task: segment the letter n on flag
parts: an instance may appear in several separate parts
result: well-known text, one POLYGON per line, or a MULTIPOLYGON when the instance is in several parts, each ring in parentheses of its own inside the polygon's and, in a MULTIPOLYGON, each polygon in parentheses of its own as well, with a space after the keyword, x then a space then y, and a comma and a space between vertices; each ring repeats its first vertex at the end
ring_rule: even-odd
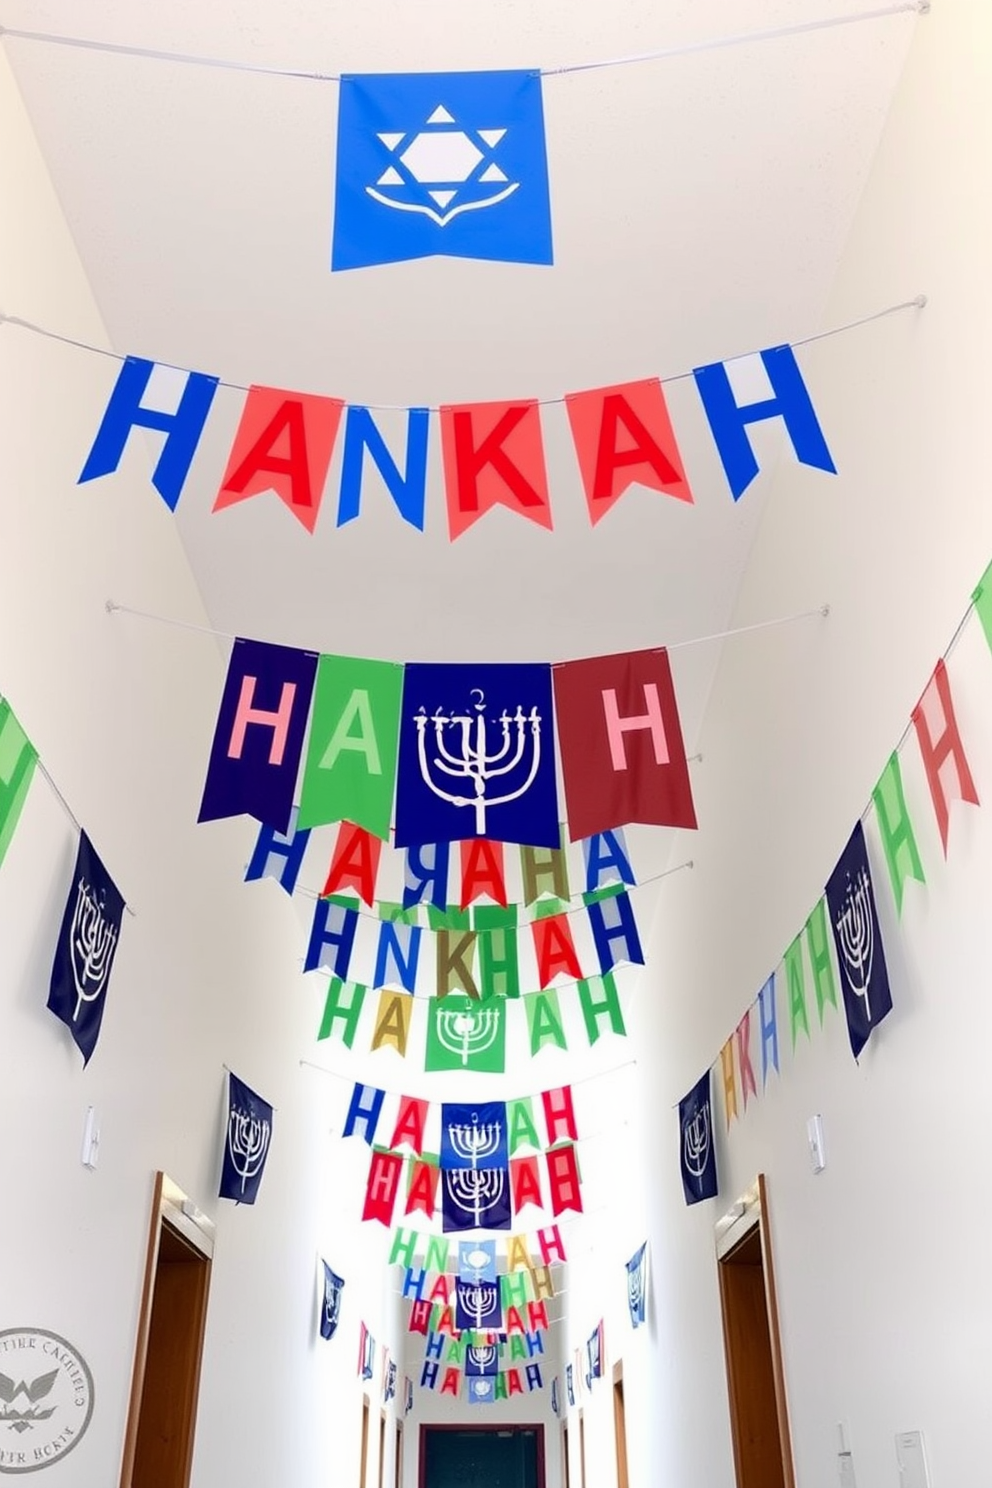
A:
POLYGON ((538 402, 531 400, 440 407, 444 477, 450 539, 452 543, 495 505, 503 505, 548 529, 553 528, 538 402))
POLYGON ((553 668, 555 704, 570 841, 586 838, 632 822, 693 828, 697 826, 675 694, 667 651, 660 649, 568 662, 553 668))
POLYGON ((635 482, 692 504, 693 498, 677 446, 661 384, 657 378, 628 384, 566 395, 565 402, 591 521, 594 526, 635 482))

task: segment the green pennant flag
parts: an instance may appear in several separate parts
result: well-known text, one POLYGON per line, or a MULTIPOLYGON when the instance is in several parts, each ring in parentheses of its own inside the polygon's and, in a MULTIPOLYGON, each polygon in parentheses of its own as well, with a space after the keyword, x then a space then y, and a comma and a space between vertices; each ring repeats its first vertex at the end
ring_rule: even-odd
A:
POLYGON ((429 902, 427 906, 429 928, 433 931, 451 930, 468 931, 471 927, 471 914, 469 909, 460 909, 456 906, 446 906, 442 908, 429 902))
POLYGON ((412 926, 417 926, 419 922, 419 905, 415 904, 405 908, 400 904, 387 901, 377 901, 376 906, 379 918, 382 921, 412 926))
POLYGON ((494 906, 480 906, 475 909, 473 924, 478 933, 480 990, 483 1000, 496 995, 512 998, 520 997, 520 987, 517 942, 517 906, 513 904, 506 907, 494 906))
POLYGON ((317 1037, 319 1041, 328 1038, 336 1033, 350 1050, 353 1046, 367 991, 366 985, 355 982, 347 982, 335 976, 330 979, 323 1017, 317 1037), (336 1026, 339 1019, 344 1029, 338 1030, 336 1026))
POLYGON ((530 921, 535 921, 545 918, 553 917, 568 913, 572 907, 570 901, 551 898, 537 900, 531 907, 530 921))
POLYGON ((880 834, 898 914, 901 914, 905 881, 910 878, 925 884, 925 877, 910 817, 906 805, 901 776, 898 754, 893 752, 872 794, 880 834))
POLYGON ((15 831, 30 785, 37 759, 37 752, 31 744, 6 700, 0 700, 0 865, 2 863, 15 831))
POLYGON ((801 1026, 807 1037, 810 1037, 806 999, 801 936, 797 936, 785 953, 784 964, 788 993, 792 1046, 795 1050, 798 1029, 801 1026))
POLYGON ((584 892, 581 897, 585 906, 593 905, 618 896, 626 891, 628 886, 624 881, 607 885, 600 888, 584 892))
POLYGON ((567 1043, 562 1025, 558 993, 555 988, 550 987, 542 991, 526 994, 523 1000, 525 1005, 530 1039, 531 1055, 535 1056, 548 1042, 567 1051, 567 1043))
POLYGON ((403 667, 399 664, 329 655, 319 657, 311 714, 309 739, 297 824, 301 829, 347 819, 383 840, 389 839, 396 773, 403 667))
POLYGON ((992 564, 990 562, 972 595, 972 601, 982 626, 988 646, 992 649, 992 564))
POLYGON ((507 1102, 508 1149, 511 1156, 522 1146, 528 1146, 537 1151, 543 1150, 534 1120, 532 1098, 528 1097, 507 1102))
POLYGON ((425 1066, 427 1072, 461 1069, 479 1072, 502 1073, 505 1069, 505 1000, 496 997, 484 1003, 463 994, 453 993, 442 999, 430 999, 428 1003, 428 1024, 425 1066))
POLYGON ((826 914, 826 901, 824 896, 818 903, 806 922, 807 945, 812 972, 820 1026, 822 1027, 825 1006, 828 1002, 837 1010, 836 986, 831 955, 831 939, 829 935, 826 914))
POLYGON ((603 1031, 600 1025, 602 1019, 608 1019, 611 1031, 620 1036, 627 1036, 617 988, 612 971, 600 976, 578 982, 578 993, 590 1046, 597 1042, 603 1031), (597 989, 601 990, 603 996, 596 998, 597 989))

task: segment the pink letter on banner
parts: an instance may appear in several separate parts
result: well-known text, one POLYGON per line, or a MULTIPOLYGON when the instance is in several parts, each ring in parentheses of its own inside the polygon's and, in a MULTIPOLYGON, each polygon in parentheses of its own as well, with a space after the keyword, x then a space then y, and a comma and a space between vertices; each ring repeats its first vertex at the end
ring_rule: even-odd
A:
POLYGON ((538 402, 532 400, 523 402, 503 402, 441 407, 440 412, 444 472, 450 541, 454 541, 492 507, 502 504, 550 530, 552 523, 538 402))
POLYGON ((274 492, 312 535, 315 526, 343 408, 342 400, 257 386, 250 387, 223 479, 213 510, 220 510, 268 490, 274 492))
POLYGON ((949 678, 942 658, 937 664, 932 678, 912 715, 913 722, 938 824, 943 849, 946 858, 949 824, 949 799, 959 799, 978 805, 979 800, 963 746, 952 701, 949 678))
POLYGON ((692 493, 685 474, 660 381, 649 379, 628 384, 567 395, 565 401, 592 525, 597 524, 631 485, 636 483, 691 503, 692 493))

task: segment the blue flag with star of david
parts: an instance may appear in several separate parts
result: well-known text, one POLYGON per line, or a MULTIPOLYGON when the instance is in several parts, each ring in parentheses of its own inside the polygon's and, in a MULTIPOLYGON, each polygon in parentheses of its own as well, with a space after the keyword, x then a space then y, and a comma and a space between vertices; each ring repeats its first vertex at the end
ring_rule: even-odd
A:
POLYGON ((334 271, 438 255, 550 265, 553 261, 548 172, 540 72, 532 70, 458 73, 343 75, 340 81, 333 240, 330 266, 334 271))

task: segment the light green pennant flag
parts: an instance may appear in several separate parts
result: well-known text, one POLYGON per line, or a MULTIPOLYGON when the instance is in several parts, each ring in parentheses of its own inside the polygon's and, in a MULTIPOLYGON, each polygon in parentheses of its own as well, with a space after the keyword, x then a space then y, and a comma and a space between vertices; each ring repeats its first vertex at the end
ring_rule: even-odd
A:
POLYGON ((322 1020, 318 1034, 318 1041, 326 1039, 335 1033, 350 1050, 353 1046, 367 990, 365 985, 355 982, 347 982, 335 976, 330 981, 322 1020), (336 1026, 339 1019, 344 1027, 339 1030, 336 1026))
POLYGON ((972 595, 972 601, 982 626, 988 646, 992 649, 992 564, 990 562, 972 595))
POLYGON ((37 759, 37 752, 31 744, 6 700, 0 700, 0 865, 2 863, 15 831, 30 785, 37 759))
POLYGON ((873 792, 872 797, 897 911, 901 915, 905 882, 909 877, 925 884, 925 876, 903 790, 898 754, 893 752, 873 792))
POLYGON ((448 906, 441 908, 432 903, 428 903, 427 907, 429 928, 433 931, 449 930, 468 931, 471 927, 471 914, 469 909, 460 909, 456 906, 448 906))
POLYGON ((382 921, 412 926, 417 926, 419 922, 419 905, 415 904, 406 908, 398 903, 386 901, 377 901, 376 906, 379 918, 382 921))
POLYGON ((465 1343, 459 1338, 452 1337, 447 1349, 446 1362, 449 1364, 456 1364, 461 1365, 464 1359, 465 1343))
POLYGON ((812 972, 820 1026, 822 1027, 825 1006, 828 1002, 837 1010, 836 986, 835 982, 826 914, 826 900, 823 896, 809 917, 806 926, 807 945, 812 972))
POLYGON ((436 1272, 440 1275, 447 1274, 450 1242, 447 1236, 434 1234, 429 1236, 427 1245, 424 1266, 428 1272, 436 1272))
POLYGON ((308 747, 297 824, 301 829, 345 819, 384 840, 389 839, 396 773, 403 668, 399 664, 329 655, 319 657, 312 707, 308 747))
POLYGON ((479 971, 481 997, 486 999, 497 995, 512 998, 520 997, 520 988, 517 937, 517 906, 512 904, 506 907, 494 906, 478 906, 474 914, 474 926, 479 935, 479 971))
POLYGON ((590 1046, 595 1045, 602 1033, 601 1020, 608 1019, 611 1031, 620 1036, 627 1036, 615 978, 610 971, 601 976, 583 980, 578 983, 578 993, 590 1046), (601 990, 602 996, 597 999, 596 990, 601 990))
POLYGON ((536 1151, 544 1150, 539 1138, 534 1120, 532 1098, 527 1097, 507 1103, 508 1146, 510 1155, 514 1154, 520 1146, 530 1146, 536 1151))
POLYGON ((531 907, 530 919, 534 921, 567 913, 572 908, 570 901, 551 898, 537 900, 531 907))
POLYGON ((453 993, 442 999, 429 999, 428 1004, 428 1024, 425 1066, 427 1072, 460 1069, 482 1072, 501 1073, 505 1071, 505 1000, 496 997, 484 1003, 463 994, 453 993))
POLYGON ((618 896, 628 890, 628 885, 623 882, 618 882, 596 889, 584 892, 581 897, 585 906, 593 905, 618 896))
POLYGON ((536 1055, 546 1044, 550 1043, 567 1050, 567 1043, 561 1020, 558 992, 555 988, 550 987, 542 991, 526 994, 524 998, 532 1056, 536 1055))
POLYGON ((788 993, 792 1046, 795 1050, 798 1030, 800 1025, 809 1039, 809 1027, 807 1010, 801 936, 797 936, 785 953, 784 964, 788 993))

